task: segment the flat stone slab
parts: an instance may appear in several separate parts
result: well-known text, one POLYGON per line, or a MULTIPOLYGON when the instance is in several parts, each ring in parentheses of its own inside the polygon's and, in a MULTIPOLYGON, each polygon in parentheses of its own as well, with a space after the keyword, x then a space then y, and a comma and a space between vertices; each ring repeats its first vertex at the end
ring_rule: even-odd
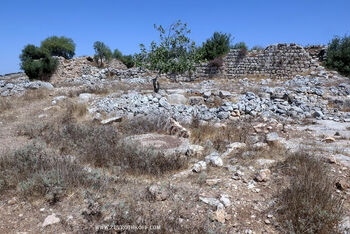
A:
POLYGON ((181 154, 186 154, 190 147, 189 140, 185 138, 182 138, 175 136, 166 135, 162 134, 151 133, 149 134, 144 134, 131 136, 124 139, 124 140, 129 143, 136 142, 134 143, 140 146, 140 147, 145 149, 150 148, 154 150, 163 152, 167 155, 168 154, 180 153, 181 154))

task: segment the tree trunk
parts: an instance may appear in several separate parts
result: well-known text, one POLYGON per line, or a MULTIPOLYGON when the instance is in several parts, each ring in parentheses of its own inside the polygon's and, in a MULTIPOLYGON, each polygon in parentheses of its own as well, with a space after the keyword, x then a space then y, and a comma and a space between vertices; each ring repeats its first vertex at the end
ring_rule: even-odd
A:
POLYGON ((158 92, 160 88, 158 80, 160 74, 158 73, 154 79, 152 79, 154 91, 155 93, 159 93, 158 92))

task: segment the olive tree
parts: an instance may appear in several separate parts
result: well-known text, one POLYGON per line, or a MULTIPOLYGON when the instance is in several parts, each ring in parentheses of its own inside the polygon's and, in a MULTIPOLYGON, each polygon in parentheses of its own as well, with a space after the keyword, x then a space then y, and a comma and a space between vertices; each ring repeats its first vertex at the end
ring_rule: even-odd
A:
POLYGON ((110 61, 112 57, 112 53, 109 47, 102 42, 100 41, 96 41, 93 45, 95 52, 94 59, 95 61, 99 67, 103 67, 104 61, 108 62, 110 61))
POLYGON ((58 64, 57 59, 53 58, 46 51, 41 48, 34 45, 28 44, 22 51, 20 56, 21 64, 21 68, 30 79, 49 80, 51 75, 56 69, 58 64))
POLYGON ((190 31, 187 27, 187 23, 182 23, 180 20, 175 23, 170 25, 167 29, 160 25, 154 25, 154 27, 159 33, 159 42, 152 41, 148 50, 142 43, 140 46, 141 51, 139 54, 135 55, 136 65, 157 72, 156 76, 153 80, 154 91, 159 92, 159 84, 158 79, 161 74, 172 74, 176 75, 188 72, 190 76, 195 70, 195 65, 200 61, 200 56, 194 42, 189 37, 190 31))
POLYGON ((67 59, 71 59, 75 54, 75 44, 73 40, 69 38, 63 36, 61 37, 53 36, 47 38, 41 42, 41 48, 52 56, 59 56, 63 57, 67 59))
POLYGON ((326 67, 337 70, 340 74, 350 77, 350 36, 346 36, 342 37, 337 37, 333 38, 331 42, 328 45, 328 47, 326 53, 326 59, 325 63, 326 67))

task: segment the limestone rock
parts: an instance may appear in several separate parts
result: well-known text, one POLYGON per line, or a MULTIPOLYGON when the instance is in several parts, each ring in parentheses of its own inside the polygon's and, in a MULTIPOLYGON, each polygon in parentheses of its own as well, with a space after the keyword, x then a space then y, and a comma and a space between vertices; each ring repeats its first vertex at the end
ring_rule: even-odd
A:
POLYGON ((174 135, 185 138, 189 138, 190 134, 190 132, 179 123, 175 120, 172 118, 170 118, 167 122, 166 127, 165 125, 166 130, 170 135, 174 135))
POLYGON ((281 139, 277 133, 275 132, 271 132, 273 133, 268 133, 266 136, 266 140, 269 145, 272 146, 276 146, 281 143, 281 139))
POLYGON ((258 182, 268 182, 266 181, 270 180, 271 175, 271 171, 268 169, 262 169, 260 170, 259 170, 255 177, 255 180, 258 182))
POLYGON ((225 223, 225 221, 230 219, 231 217, 232 216, 228 215, 224 209, 220 209, 216 210, 216 211, 212 213, 211 218, 212 220, 217 221, 223 224, 225 223))
POLYGON ((332 143, 336 141, 335 138, 329 136, 327 137, 324 139, 323 138, 323 142, 330 143, 332 143))
POLYGON ((101 121, 101 124, 105 125, 110 124, 114 122, 120 122, 122 121, 122 117, 121 116, 117 116, 115 117, 109 118, 101 121))
POLYGON ((204 161, 200 161, 196 163, 195 163, 192 168, 192 171, 198 173, 204 170, 206 170, 207 166, 206 162, 204 161))
POLYGON ((54 214, 47 216, 44 221, 42 225, 42 227, 44 227, 55 224, 60 222, 60 219, 54 214))
POLYGON ((204 147, 199 145, 191 145, 190 144, 189 149, 186 154, 191 157, 197 157, 197 158, 202 156, 203 155, 204 147))
POLYGON ((148 189, 148 190, 153 197, 156 201, 163 201, 167 199, 169 195, 167 191, 165 189, 158 185, 151 185, 148 189))
POLYGON ((93 96, 92 94, 88 93, 81 93, 79 96, 79 102, 82 103, 86 103, 90 101, 93 96))
POLYGON ((167 99, 170 104, 185 104, 187 103, 187 99, 184 95, 180 94, 178 94, 174 93, 176 94, 171 94, 167 96, 167 99))
POLYGON ((205 157, 206 161, 209 162, 214 166, 221 167, 223 166, 223 161, 222 159, 217 152, 214 152, 209 155, 205 157))

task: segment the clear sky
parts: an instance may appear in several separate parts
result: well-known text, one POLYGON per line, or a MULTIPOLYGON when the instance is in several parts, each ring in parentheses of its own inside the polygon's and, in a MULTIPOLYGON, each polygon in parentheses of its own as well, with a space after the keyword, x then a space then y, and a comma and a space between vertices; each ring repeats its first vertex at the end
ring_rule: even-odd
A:
POLYGON ((116 47, 125 54, 138 52, 140 43, 148 44, 159 36, 153 28, 153 24, 169 25, 179 19, 187 23, 192 31, 191 37, 199 45, 215 31, 231 33, 234 38, 233 42, 245 41, 249 47, 256 45, 264 46, 281 42, 295 42, 302 45, 311 44, 326 44, 335 35, 350 34, 350 0, 204 0, 199 1, 181 0, 164 1, 154 0, 125 0, 121 1, 89 0, 0 0, 0 74, 19 71, 19 55, 24 46, 29 43, 39 45, 42 40, 53 35, 70 37, 76 42, 76 56, 93 54, 92 42, 99 40, 105 42, 113 51, 116 47))

